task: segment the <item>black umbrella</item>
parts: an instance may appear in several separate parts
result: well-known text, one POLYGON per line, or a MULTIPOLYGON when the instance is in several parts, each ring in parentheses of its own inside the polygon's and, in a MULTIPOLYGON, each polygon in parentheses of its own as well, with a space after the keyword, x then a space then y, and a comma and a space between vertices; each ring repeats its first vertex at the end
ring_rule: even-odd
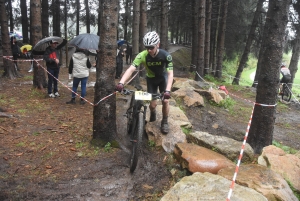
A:
POLYGON ((87 33, 83 33, 85 34, 80 34, 76 36, 76 37, 69 41, 69 45, 72 46, 74 46, 80 49, 90 50, 88 51, 93 52, 92 50, 98 50, 98 46, 100 38, 98 35, 87 33))
POLYGON ((55 36, 51 36, 49 37, 44 38, 37 43, 33 48, 32 53, 35 55, 42 55, 44 54, 46 49, 50 44, 51 41, 54 40, 58 42, 56 49, 60 49, 67 44, 67 40, 60 37, 55 36))

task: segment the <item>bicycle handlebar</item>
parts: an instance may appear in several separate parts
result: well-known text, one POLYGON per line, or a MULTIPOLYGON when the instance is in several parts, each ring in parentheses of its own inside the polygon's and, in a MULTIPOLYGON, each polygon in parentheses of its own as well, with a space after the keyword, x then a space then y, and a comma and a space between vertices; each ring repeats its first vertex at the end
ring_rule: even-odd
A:
MULTIPOLYGON (((152 100, 159 99, 163 100, 163 93, 153 93, 145 92, 151 94, 152 94, 152 100)), ((129 95, 133 93, 134 92, 136 91, 134 90, 126 89, 122 89, 124 90, 120 93, 124 95, 129 95)))

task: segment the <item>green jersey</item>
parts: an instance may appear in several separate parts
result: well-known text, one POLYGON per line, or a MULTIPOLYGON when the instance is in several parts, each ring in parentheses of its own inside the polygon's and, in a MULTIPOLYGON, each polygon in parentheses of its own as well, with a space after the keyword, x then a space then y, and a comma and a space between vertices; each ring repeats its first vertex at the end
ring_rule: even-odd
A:
POLYGON ((147 50, 145 50, 139 53, 134 60, 132 64, 133 66, 137 67, 141 64, 145 65, 146 71, 146 76, 152 78, 159 76, 161 76, 167 73, 167 71, 173 70, 172 56, 166 51, 160 48, 158 53, 154 58, 149 54, 147 50))

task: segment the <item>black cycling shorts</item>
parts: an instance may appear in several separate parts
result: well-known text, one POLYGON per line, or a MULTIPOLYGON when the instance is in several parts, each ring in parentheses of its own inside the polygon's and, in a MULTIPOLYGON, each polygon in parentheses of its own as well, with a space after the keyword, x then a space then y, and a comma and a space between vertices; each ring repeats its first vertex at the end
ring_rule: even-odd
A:
POLYGON ((157 93, 158 88, 161 94, 162 93, 165 91, 167 83, 168 77, 168 75, 166 74, 163 75, 158 77, 150 78, 148 77, 146 78, 147 82, 147 92, 150 93, 157 93))
POLYGON ((280 79, 280 83, 290 83, 291 77, 292 76, 283 76, 281 80, 280 79))

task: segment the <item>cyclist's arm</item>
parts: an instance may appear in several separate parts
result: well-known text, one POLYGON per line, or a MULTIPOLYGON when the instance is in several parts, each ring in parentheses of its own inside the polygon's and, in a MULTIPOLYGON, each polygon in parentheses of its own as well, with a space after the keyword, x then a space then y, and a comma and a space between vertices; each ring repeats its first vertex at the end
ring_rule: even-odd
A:
POLYGON ((169 55, 167 57, 167 66, 166 70, 167 68, 168 77, 166 89, 166 91, 171 91, 173 80, 173 66, 172 57, 173 56, 169 55))
POLYGON ((173 80, 173 70, 169 70, 168 73, 168 78, 167 82, 166 91, 171 91, 173 80))
POLYGON ((136 69, 136 67, 132 65, 125 71, 125 72, 121 79, 119 83, 120 83, 124 84, 130 77, 132 74, 136 69))

